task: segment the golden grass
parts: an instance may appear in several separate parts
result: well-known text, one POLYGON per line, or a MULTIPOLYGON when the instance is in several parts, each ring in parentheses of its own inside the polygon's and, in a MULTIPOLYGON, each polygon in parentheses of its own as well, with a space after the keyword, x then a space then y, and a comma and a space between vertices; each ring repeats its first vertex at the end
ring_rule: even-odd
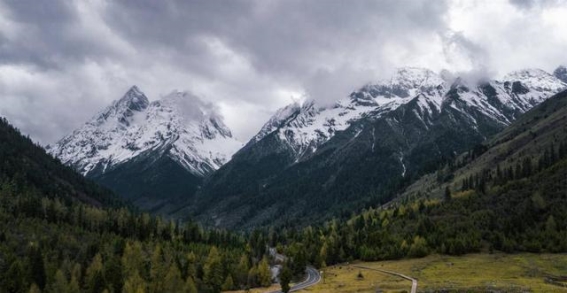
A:
MULTIPOLYGON (((272 292, 281 289, 279 284, 273 284, 273 285, 269 287, 259 288, 254 288, 247 292, 254 293, 259 293, 272 292)), ((235 291, 223 291, 223 293, 245 293, 245 291, 243 290, 239 290, 235 291)))
POLYGON ((359 263, 348 265, 328 267, 325 271, 325 281, 312 288, 304 290, 307 292, 336 292, 340 293, 361 292, 376 292, 378 288, 384 292, 410 292, 411 282, 403 279, 378 272, 359 269, 352 266, 359 265, 404 273, 418 280, 418 291, 431 291, 445 289, 452 291, 473 292, 484 292, 494 289, 503 292, 515 292, 521 289, 528 289, 534 292, 567 292, 567 288, 563 288, 544 283, 545 274, 560 275, 567 275, 567 254, 518 254, 514 255, 498 254, 474 254, 459 257, 455 257, 435 255, 420 259, 359 263), (356 277, 360 270, 365 278, 361 280, 356 277))

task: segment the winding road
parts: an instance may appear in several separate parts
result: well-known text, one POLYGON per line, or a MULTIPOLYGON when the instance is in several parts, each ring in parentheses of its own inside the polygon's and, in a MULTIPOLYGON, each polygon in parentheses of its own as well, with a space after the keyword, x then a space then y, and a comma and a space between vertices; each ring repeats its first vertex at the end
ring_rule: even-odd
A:
MULTIPOLYGON (((306 269, 307 276, 305 280, 297 284, 296 284, 292 287, 291 288, 289 292, 295 292, 312 286, 315 285, 321 281, 321 276, 318 270, 313 267, 309 266, 306 269)), ((283 291, 279 290, 278 291, 274 291, 268 292, 266 293, 283 293, 281 292, 283 291)))
MULTIPOLYGON (((294 292, 313 286, 321 281, 321 276, 318 270, 311 266, 307 266, 306 269, 307 276, 305 280, 292 286, 289 292, 294 292)), ((269 249, 271 255, 275 258, 276 261, 285 262, 286 256, 278 253, 274 247, 269 249)), ((283 293, 279 290, 277 291, 266 292, 268 293, 283 293)))
POLYGON ((361 269, 376 271, 392 275, 396 276, 412 281, 412 284, 411 293, 416 293, 417 291, 417 284, 418 286, 417 280, 413 278, 403 274, 396 272, 378 269, 361 266, 355 265, 351 266, 354 267, 361 269))

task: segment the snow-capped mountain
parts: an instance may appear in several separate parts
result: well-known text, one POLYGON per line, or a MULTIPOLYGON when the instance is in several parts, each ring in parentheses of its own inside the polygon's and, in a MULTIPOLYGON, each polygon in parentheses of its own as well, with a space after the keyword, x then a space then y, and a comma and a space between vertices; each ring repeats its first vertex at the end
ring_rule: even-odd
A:
POLYGON ((214 173, 203 188, 195 212, 204 220, 215 219, 215 224, 243 226, 261 224, 275 211, 285 211, 290 219, 328 214, 328 210, 338 209, 345 204, 354 205, 369 201, 369 194, 375 196, 373 202, 382 202, 402 183, 424 172, 432 170, 445 159, 467 150, 503 129, 522 114, 552 95, 566 88, 567 84, 556 77, 541 70, 530 69, 513 72, 497 80, 448 79, 451 74, 440 75, 423 68, 401 68, 389 79, 367 85, 329 106, 319 105, 316 100, 292 104, 279 110, 230 162, 214 173))
MULTIPOLYGON (((296 155, 297 159, 314 152, 321 145, 330 139, 336 132, 344 130, 362 117, 378 118, 382 115, 412 101, 416 102, 419 107, 415 109, 425 125, 430 124, 432 115, 440 111, 443 103, 450 103, 464 112, 469 108, 474 108, 499 123, 507 125, 518 115, 528 110, 567 85, 554 76, 538 69, 524 70, 510 73, 501 80, 488 81, 471 85, 460 79, 449 82, 430 70, 421 68, 402 68, 397 71, 391 79, 362 87, 359 91, 353 92, 350 96, 338 101, 332 106, 323 107, 312 101, 308 101, 301 105, 295 103, 281 109, 264 125, 260 131, 246 146, 249 147, 273 132, 277 133, 280 140, 289 145, 296 155), (446 93, 459 93, 459 102, 451 102, 451 95, 446 93)), ((473 114, 466 114, 473 121, 473 114)))
MULTIPOLYGON (((133 86, 122 98, 116 101, 78 129, 62 139, 49 149, 50 153, 88 177, 96 179, 110 177, 114 183, 108 183, 109 187, 116 189, 116 185, 123 185, 123 182, 116 182, 115 172, 129 164, 134 170, 155 169, 153 165, 164 159, 170 160, 197 178, 201 178, 217 169, 229 160, 234 153, 242 147, 242 143, 235 139, 214 105, 204 102, 197 97, 187 92, 175 91, 151 103, 138 87, 133 86)), ((147 185, 154 184, 155 178, 147 178, 146 188, 151 189, 147 185)), ((132 194, 127 198, 137 198, 137 194, 132 194)), ((125 171, 120 171, 122 176, 125 171)))
POLYGON ((49 151, 64 163, 73 166, 85 175, 95 171, 102 172, 146 152, 165 152, 182 166, 196 175, 204 175, 219 168, 242 146, 232 135, 213 105, 205 103, 191 93, 175 91, 157 101, 150 103, 147 97, 134 85, 125 95, 81 127, 55 144, 49 151))

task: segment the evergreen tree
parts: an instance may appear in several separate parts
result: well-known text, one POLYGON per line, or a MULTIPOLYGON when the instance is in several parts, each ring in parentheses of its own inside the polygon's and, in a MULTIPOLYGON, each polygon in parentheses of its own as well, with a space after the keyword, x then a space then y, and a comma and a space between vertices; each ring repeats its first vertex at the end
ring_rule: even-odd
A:
POLYGON ((425 239, 423 237, 417 236, 413 238, 413 242, 409 249, 408 256, 413 257, 423 257, 427 255, 428 253, 427 243, 425 239))
POLYGON ((62 293, 67 293, 69 292, 68 283, 66 278, 63 272, 59 269, 56 273, 55 275, 54 282, 52 286, 52 290, 55 292, 62 293))
POLYGON ((91 263, 87 269, 85 278, 85 282, 86 288, 88 292, 97 293, 102 292, 105 287, 105 282, 103 276, 103 269, 102 258, 100 254, 96 254, 91 263))
POLYGON ((223 274, 223 270, 220 256, 217 248, 214 245, 210 250, 210 252, 204 267, 204 271, 203 282, 214 292, 220 292, 224 279, 223 274))
POLYGON ((124 285, 122 291, 122 293, 145 293, 146 291, 146 282, 142 279, 137 271, 132 275, 131 275, 125 280, 124 285))
POLYGON ((240 259, 239 263, 236 269, 236 276, 238 284, 242 285, 247 284, 248 277, 248 273, 250 269, 248 257, 246 255, 242 255, 240 259))
POLYGON ((119 292, 123 286, 123 272, 121 263, 118 257, 113 256, 108 260, 104 263, 104 278, 108 286, 115 292, 119 292))
POLYGON ((196 287, 195 283, 191 277, 188 277, 185 283, 184 290, 183 292, 186 293, 198 293, 197 287, 196 287))
MULTIPOLYGON (((68 293, 80 293, 80 286, 77 278, 73 275, 72 274, 71 279, 68 285, 68 293)), ((120 292, 120 287, 119 289, 114 292, 120 292)))
POLYGON ((449 187, 448 185, 445 189, 444 198, 444 199, 446 202, 450 201, 452 197, 450 188, 449 187))
POLYGON ((30 288, 28 292, 29 293, 41 293, 41 291, 38 286, 34 283, 33 283, 30 288))
POLYGON ((181 292, 185 289, 185 285, 182 278, 181 279, 181 274, 176 264, 171 264, 164 280, 164 290, 160 292, 181 292))
POLYGON ((6 291, 12 293, 26 292, 28 289, 28 285, 26 281, 26 278, 22 264, 19 260, 15 260, 10 266, 7 272, 6 272, 4 280, 2 280, 4 284, 3 287, 6 288, 6 291))
POLYGON ((233 289, 234 287, 234 283, 232 278, 229 274, 222 285, 222 290, 225 291, 229 291, 233 289))
POLYGON ((196 258, 195 254, 192 252, 190 252, 187 256, 187 277, 193 279, 193 280, 197 277, 196 258))
POLYGON ((151 259, 151 263, 150 276, 151 280, 149 286, 149 292, 164 292, 164 286, 165 284, 164 279, 167 272, 164 263, 163 252, 159 243, 155 248, 152 255, 151 259))
POLYGON ((137 241, 132 242, 128 242, 125 247, 123 255, 121 259, 122 266, 123 270, 123 275, 125 279, 127 279, 132 276, 138 275, 138 278, 142 272, 143 268, 143 259, 141 244, 137 241))
POLYGON ((280 279, 281 291, 285 293, 288 293, 291 289, 289 284, 290 284, 292 277, 292 272, 289 268, 289 264, 285 263, 282 268, 280 272, 279 279, 280 279))
POLYGON ((259 283, 258 280, 258 271, 256 266, 252 266, 248 272, 248 276, 247 287, 257 287, 259 283))
POLYGON ((33 246, 30 249, 30 269, 31 279, 33 283, 35 283, 42 291, 45 287, 46 283, 46 276, 44 262, 42 252, 40 248, 33 246))
POLYGON ((266 287, 270 286, 272 282, 271 279, 271 271, 268 262, 267 258, 264 256, 262 260, 260 262, 258 266, 258 279, 260 286, 266 287))

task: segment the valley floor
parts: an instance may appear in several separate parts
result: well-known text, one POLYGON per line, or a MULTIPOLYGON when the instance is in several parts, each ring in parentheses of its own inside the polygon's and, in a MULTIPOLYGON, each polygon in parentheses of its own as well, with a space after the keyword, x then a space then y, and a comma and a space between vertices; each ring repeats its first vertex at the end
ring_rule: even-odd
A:
POLYGON ((411 282, 407 280, 375 271, 360 269, 353 266, 360 266, 397 272, 408 275, 418 280, 418 292, 435 292, 443 290, 450 292, 485 292, 489 291, 508 292, 567 292, 567 287, 562 287, 549 284, 544 281, 549 275, 560 276, 567 276, 567 254, 525 254, 473 254, 459 257, 435 255, 419 259, 411 259, 395 261, 367 262, 354 263, 347 265, 338 265, 329 267, 324 270, 324 281, 311 288, 304 290, 304 292, 370 292, 410 292, 411 282), (358 277, 360 271, 363 278, 358 277))

